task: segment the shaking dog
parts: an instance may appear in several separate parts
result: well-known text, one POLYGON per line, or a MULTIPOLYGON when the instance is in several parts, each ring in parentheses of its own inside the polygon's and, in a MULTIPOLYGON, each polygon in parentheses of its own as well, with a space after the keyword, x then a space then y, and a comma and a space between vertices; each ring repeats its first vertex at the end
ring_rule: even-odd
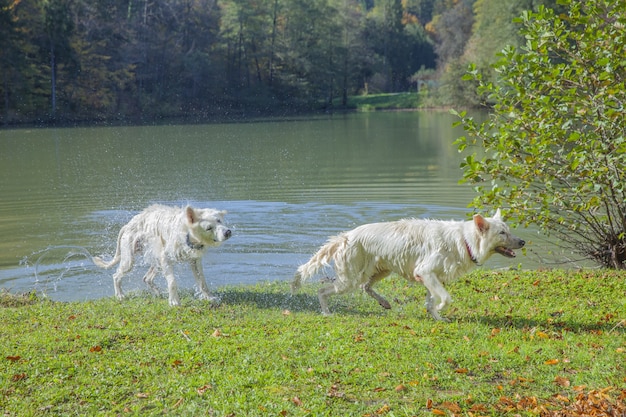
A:
POLYGON ((115 294, 118 299, 123 299, 124 295, 121 288, 121 280, 124 275, 132 270, 136 255, 142 254, 145 260, 150 266, 143 280, 155 293, 159 292, 153 281, 159 271, 163 274, 167 282, 170 306, 178 306, 180 302, 173 270, 174 263, 187 261, 191 266, 195 280, 201 293, 201 298, 217 303, 218 299, 210 294, 204 275, 201 260, 207 249, 218 246, 231 237, 232 231, 224 224, 224 216, 227 212, 214 209, 199 209, 188 206, 183 208, 160 205, 152 205, 134 217, 121 228, 118 236, 116 252, 112 260, 105 262, 99 257, 92 258, 95 264, 104 268, 110 268, 119 263, 117 270, 113 275, 115 294))

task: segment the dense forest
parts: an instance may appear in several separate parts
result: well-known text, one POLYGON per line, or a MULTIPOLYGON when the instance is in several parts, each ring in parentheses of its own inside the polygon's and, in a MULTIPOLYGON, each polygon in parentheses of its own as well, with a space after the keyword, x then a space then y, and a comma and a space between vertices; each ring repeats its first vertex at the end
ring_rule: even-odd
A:
POLYGON ((29 122, 117 120, 137 122, 169 117, 239 116, 330 109, 344 106, 349 95, 414 91, 420 86, 427 90, 430 104, 472 104, 473 91, 459 81, 469 62, 488 67, 503 45, 520 42, 512 19, 526 9, 535 9, 540 3, 552 7, 557 0, 97 0, 0 0, 0 124, 29 122))

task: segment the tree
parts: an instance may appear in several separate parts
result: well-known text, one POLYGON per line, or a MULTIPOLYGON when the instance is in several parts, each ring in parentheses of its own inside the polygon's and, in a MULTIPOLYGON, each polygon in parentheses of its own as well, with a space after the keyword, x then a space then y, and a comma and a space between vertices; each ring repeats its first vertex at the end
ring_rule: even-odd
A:
POLYGON ((372 68, 373 76, 371 82, 374 91, 396 92, 405 91, 410 87, 410 77, 423 66, 430 68, 435 65, 433 46, 418 18, 410 10, 403 7, 404 2, 399 0, 377 0, 374 7, 368 12, 368 16, 366 34, 367 40, 375 53, 372 68))
POLYGON ((606 267, 626 270, 626 127, 624 113, 626 102, 626 62, 622 46, 626 44, 626 3, 609 0, 590 0, 585 2, 561 0, 568 8, 566 13, 557 16, 552 10, 542 7, 536 12, 524 12, 520 20, 526 43, 519 50, 511 46, 503 51, 501 60, 494 66, 498 79, 493 83, 484 80, 481 73, 473 67, 468 78, 479 84, 479 91, 486 100, 494 104, 490 117, 485 122, 478 122, 464 113, 458 113, 467 135, 457 140, 460 150, 472 145, 481 144, 485 151, 480 157, 475 153, 466 157, 463 164, 464 179, 477 184, 478 195, 471 204, 475 207, 504 206, 515 222, 525 225, 535 224, 548 233, 555 234, 579 253, 606 267))
POLYGON ((70 39, 74 29, 74 25, 71 16, 70 5, 68 0, 49 0, 44 3, 44 22, 47 41, 44 50, 48 51, 50 62, 51 98, 51 113, 52 117, 56 117, 57 103, 57 78, 59 65, 64 63, 71 67, 76 68, 77 64, 71 44, 70 39))

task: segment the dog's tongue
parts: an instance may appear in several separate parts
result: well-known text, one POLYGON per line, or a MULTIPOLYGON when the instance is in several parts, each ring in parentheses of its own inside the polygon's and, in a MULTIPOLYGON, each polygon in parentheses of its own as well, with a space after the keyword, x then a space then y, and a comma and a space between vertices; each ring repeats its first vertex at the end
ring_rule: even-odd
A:
POLYGON ((516 257, 516 255, 514 251, 508 248, 504 247, 496 247, 495 250, 497 252, 504 256, 512 258, 516 257))

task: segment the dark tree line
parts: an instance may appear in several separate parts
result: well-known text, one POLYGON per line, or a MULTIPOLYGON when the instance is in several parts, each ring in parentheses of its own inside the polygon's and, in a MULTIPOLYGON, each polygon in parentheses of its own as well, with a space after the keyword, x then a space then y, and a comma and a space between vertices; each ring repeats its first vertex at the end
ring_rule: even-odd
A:
POLYGON ((0 0, 0 124, 56 120, 152 120, 160 117, 265 114, 343 107, 349 95, 408 91, 421 79, 438 79, 429 94, 437 96, 433 104, 472 104, 473 93, 459 81, 471 61, 486 66, 495 61, 495 53, 507 44, 519 42, 516 27, 510 22, 524 10, 557 0, 97 0, 0 0))
POLYGON ((435 58, 432 41, 423 26, 432 19, 432 6, 441 0, 159 0, 0 0, 0 93, 2 97, 1 119, 4 123, 51 119, 85 120, 118 118, 149 119, 161 117, 312 109, 331 106, 367 89, 371 92, 405 91, 409 86, 409 77, 422 67, 434 68, 435 58))

